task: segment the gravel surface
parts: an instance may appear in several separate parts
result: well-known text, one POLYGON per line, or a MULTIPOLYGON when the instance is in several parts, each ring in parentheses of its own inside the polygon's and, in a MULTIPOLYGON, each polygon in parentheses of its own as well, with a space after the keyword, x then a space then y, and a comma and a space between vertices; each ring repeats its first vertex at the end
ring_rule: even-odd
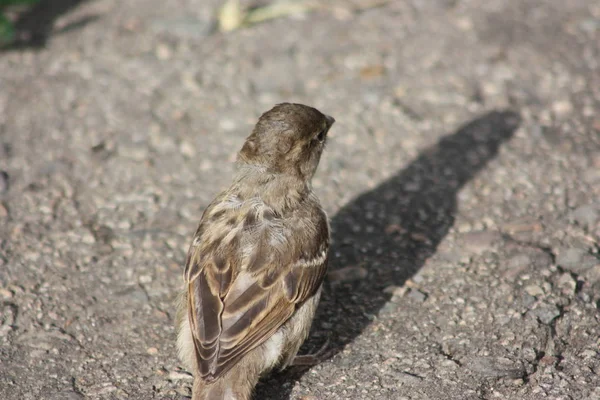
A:
POLYGON ((293 370, 266 376, 257 389, 257 399, 395 399, 399 400, 476 399, 600 399, 600 2, 593 0, 413 0, 384 2, 335 0, 312 12, 278 19, 225 34, 215 31, 219 0, 98 0, 52 0, 56 7, 23 16, 19 46, 0 53, 0 399, 183 399, 190 394, 191 379, 176 358, 173 301, 181 286, 184 256, 203 209, 232 176, 232 160, 259 115, 277 102, 295 101, 313 105, 337 119, 314 185, 331 217, 333 240, 330 274, 306 352, 319 348, 329 337, 332 357, 309 370, 293 370))

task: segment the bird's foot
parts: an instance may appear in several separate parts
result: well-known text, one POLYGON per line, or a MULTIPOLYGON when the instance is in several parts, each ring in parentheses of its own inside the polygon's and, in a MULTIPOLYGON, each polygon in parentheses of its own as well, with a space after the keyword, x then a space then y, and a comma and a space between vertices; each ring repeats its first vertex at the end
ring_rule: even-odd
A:
POLYGON ((289 366, 313 366, 318 364, 326 360, 332 355, 332 350, 328 349, 330 341, 328 337, 325 342, 320 349, 313 353, 305 355, 296 355, 289 366))

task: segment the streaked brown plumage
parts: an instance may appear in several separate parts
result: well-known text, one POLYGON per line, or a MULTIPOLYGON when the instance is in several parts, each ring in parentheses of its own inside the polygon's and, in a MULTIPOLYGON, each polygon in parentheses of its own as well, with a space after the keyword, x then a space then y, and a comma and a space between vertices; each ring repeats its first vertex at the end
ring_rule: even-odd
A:
POLYGON ((308 106, 284 103, 263 114, 238 155, 237 173, 231 186, 217 197, 205 210, 188 253, 184 276, 186 286, 180 307, 179 332, 178 342, 180 357, 194 373, 193 400, 249 400, 260 375, 276 366, 285 367, 292 363, 302 342, 306 339, 319 299, 322 282, 326 272, 329 238, 329 228, 327 218, 311 188, 311 179, 316 169, 330 128, 335 120, 308 106))

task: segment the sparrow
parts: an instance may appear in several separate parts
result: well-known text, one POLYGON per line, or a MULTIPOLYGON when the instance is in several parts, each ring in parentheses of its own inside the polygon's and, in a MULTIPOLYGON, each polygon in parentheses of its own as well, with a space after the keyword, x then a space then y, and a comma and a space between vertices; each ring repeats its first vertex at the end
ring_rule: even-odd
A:
POLYGON ((205 210, 188 251, 184 274, 184 288, 179 306, 178 347, 180 359, 194 375, 192 400, 249 400, 260 376, 274 368, 310 364, 312 355, 298 356, 298 350, 308 335, 319 300, 323 281, 327 268, 330 237, 328 218, 312 188, 311 182, 326 143, 328 132, 335 120, 314 108, 300 104, 281 103, 262 115, 238 154, 234 179, 230 187, 218 195, 205 210))

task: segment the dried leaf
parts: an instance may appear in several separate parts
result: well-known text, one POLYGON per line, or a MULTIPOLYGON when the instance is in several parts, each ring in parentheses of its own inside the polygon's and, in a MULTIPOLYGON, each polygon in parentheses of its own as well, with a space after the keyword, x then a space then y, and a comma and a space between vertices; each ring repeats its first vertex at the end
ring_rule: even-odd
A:
POLYGON ((268 20, 301 13, 309 11, 317 7, 317 5, 308 1, 301 2, 283 1, 276 2, 262 7, 258 7, 250 10, 243 9, 239 0, 228 0, 220 9, 218 18, 220 31, 227 32, 260 23, 268 20))
POLYGON ((260 23, 270 19, 278 18, 289 15, 299 14, 316 8, 316 5, 309 2, 298 2, 284 1, 282 2, 276 2, 266 6, 257 8, 252 10, 248 13, 244 22, 249 25, 260 23))
POLYGON ((241 7, 239 0, 227 0, 221 8, 219 12, 218 18, 219 26, 219 30, 223 32, 227 32, 235 30, 241 27, 244 21, 246 14, 244 10, 241 7))

